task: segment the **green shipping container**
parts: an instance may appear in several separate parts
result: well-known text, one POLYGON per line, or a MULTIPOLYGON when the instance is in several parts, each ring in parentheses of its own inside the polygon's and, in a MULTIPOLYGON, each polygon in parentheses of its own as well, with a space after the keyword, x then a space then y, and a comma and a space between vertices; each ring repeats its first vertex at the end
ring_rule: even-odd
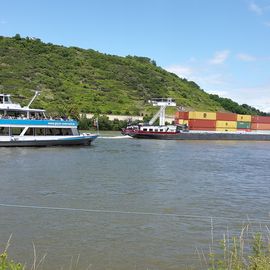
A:
POLYGON ((249 122, 237 121, 237 129, 250 129, 251 125, 251 123, 249 122))

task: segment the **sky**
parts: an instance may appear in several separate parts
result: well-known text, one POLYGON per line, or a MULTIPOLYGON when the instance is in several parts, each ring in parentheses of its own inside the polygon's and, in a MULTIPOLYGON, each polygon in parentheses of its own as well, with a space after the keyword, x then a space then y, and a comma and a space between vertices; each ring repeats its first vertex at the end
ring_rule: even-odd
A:
POLYGON ((0 35, 10 37, 18 33, 23 37, 39 37, 42 41, 65 46, 75 46, 87 49, 92 49, 104 53, 122 56, 133 55, 148 57, 156 61, 157 65, 184 78, 194 81, 207 92, 230 98, 241 104, 246 103, 266 112, 270 112, 270 0, 0 0, 0 35))

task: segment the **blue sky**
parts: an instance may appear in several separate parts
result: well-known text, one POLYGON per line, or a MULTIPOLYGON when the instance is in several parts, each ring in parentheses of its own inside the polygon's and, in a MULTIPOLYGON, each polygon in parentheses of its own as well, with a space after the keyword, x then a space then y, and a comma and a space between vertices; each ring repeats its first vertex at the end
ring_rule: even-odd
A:
POLYGON ((216 93, 224 97, 228 97, 240 103, 246 103, 270 113, 270 0, 104 0, 0 0, 0 35, 7 36, 14 36, 17 32, 22 36, 39 37, 42 41, 69 46, 75 46, 121 56, 131 55, 146 56, 156 61, 158 65, 182 77, 195 81, 207 92, 216 93))

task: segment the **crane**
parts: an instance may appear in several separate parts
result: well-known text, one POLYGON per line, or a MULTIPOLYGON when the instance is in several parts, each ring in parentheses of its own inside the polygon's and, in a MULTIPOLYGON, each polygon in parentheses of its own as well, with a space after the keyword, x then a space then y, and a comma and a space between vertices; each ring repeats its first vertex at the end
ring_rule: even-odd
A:
POLYGON ((176 102, 171 98, 155 98, 150 100, 147 102, 153 105, 153 106, 157 106, 160 107, 159 111, 157 112, 149 122, 149 125, 153 125, 155 121, 159 118, 159 124, 160 126, 164 126, 165 124, 165 113, 166 107, 171 106, 169 107, 174 107, 176 106, 176 102))

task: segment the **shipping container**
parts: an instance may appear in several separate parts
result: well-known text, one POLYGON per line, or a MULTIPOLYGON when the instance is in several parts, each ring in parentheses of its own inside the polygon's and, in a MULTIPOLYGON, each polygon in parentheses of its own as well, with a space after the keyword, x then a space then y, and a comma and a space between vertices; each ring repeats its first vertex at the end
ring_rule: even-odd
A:
POLYGON ((216 113, 214 112, 199 112, 193 111, 195 112, 189 112, 189 119, 207 120, 216 120, 216 113))
POLYGON ((235 132, 238 130, 235 128, 226 128, 218 127, 217 126, 216 131, 225 132, 235 132))
POLYGON ((216 128, 216 121, 214 120, 207 120, 191 119, 193 120, 189 120, 189 127, 194 128, 192 127, 197 128, 216 128))
POLYGON ((255 123, 269 123, 270 125, 270 116, 252 116, 252 122, 255 123))
POLYGON ((237 129, 250 129, 251 127, 251 123, 250 122, 238 121, 237 122, 237 129))
POLYGON ((215 131, 216 129, 217 128, 203 127, 205 128, 199 127, 193 127, 188 129, 190 129, 190 130, 205 131, 215 131))
POLYGON ((181 119, 188 120, 189 114, 189 112, 181 112, 177 111, 175 114, 175 119, 181 119))
POLYGON ((266 123, 252 123, 251 125, 251 129, 254 130, 270 130, 270 124, 266 123))
POLYGON ((183 125, 186 124, 188 125, 189 121, 187 120, 181 119, 177 119, 176 121, 175 119, 175 124, 183 125))
POLYGON ((237 121, 237 114, 231 113, 217 112, 216 115, 216 120, 227 121, 237 121))
POLYGON ((236 130, 237 126, 237 122, 235 121, 216 121, 216 127, 219 128, 235 128, 236 130))
POLYGON ((247 122, 251 122, 251 115, 245 115, 237 114, 237 121, 247 122))

